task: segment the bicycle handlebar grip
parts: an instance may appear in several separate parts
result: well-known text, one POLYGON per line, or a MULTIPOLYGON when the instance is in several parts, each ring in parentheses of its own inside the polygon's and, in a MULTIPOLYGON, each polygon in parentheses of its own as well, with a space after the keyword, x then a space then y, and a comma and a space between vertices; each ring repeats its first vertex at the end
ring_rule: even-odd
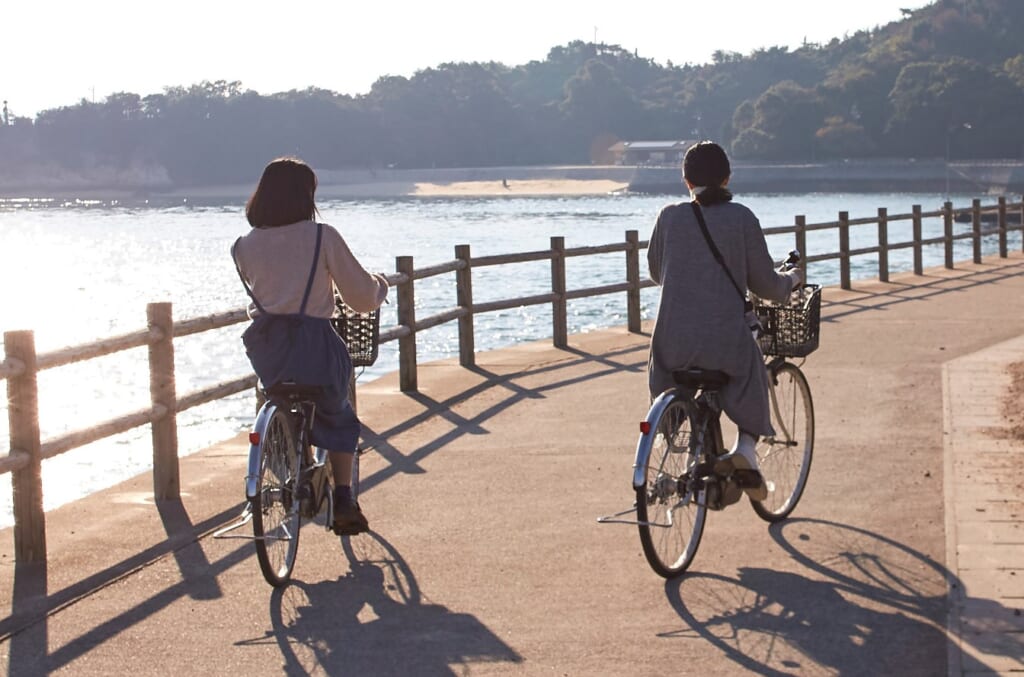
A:
POLYGON ((787 271, 792 269, 797 266, 802 258, 802 256, 799 250, 794 249, 790 251, 782 266, 782 271, 787 271))

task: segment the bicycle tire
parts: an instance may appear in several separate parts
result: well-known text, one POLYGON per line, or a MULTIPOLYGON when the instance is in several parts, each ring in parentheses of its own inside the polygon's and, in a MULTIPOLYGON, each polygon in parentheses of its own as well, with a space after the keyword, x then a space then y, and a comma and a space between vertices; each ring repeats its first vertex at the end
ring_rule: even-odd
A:
POLYGON ((706 519, 706 506, 703 502, 702 491, 694 481, 688 481, 688 473, 698 464, 690 444, 693 422, 685 399, 676 398, 662 409, 656 420, 650 421, 650 435, 654 435, 644 471, 644 483, 636 489, 636 507, 640 540, 646 559, 655 572, 665 578, 680 576, 692 563, 700 543, 706 519), (681 481, 685 484, 683 494, 679 491, 681 481))
POLYGON ((301 458, 291 417, 286 411, 275 407, 268 418, 266 427, 260 436, 260 467, 256 493, 252 500, 253 526, 258 563, 266 582, 275 587, 283 586, 290 578, 296 559, 301 523, 300 504, 297 485, 301 458))
POLYGON ((751 500, 752 507, 761 518, 769 522, 778 522, 789 516, 796 507, 805 489, 813 457, 814 435, 814 422, 813 403, 808 383, 803 373, 796 365, 787 362, 780 365, 771 376, 771 413, 775 436, 761 439, 757 446, 758 462, 769 488, 768 497, 760 501, 751 500))

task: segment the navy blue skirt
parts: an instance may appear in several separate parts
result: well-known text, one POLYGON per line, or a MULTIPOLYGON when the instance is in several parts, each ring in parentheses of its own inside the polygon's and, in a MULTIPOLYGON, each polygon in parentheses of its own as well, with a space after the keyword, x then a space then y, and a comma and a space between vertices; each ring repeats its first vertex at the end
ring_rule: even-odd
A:
POLYGON ((359 422, 348 398, 348 386, 353 370, 348 350, 328 319, 299 315, 265 315, 257 316, 241 336, 254 371, 265 388, 284 382, 322 386, 322 395, 315 400, 316 408, 311 437, 314 445, 336 452, 351 452, 356 450, 361 429, 359 422))

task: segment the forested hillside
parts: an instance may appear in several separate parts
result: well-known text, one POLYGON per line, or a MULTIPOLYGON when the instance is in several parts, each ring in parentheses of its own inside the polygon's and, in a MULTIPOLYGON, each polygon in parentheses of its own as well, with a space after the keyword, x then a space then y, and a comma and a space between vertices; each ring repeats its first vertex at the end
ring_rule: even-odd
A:
POLYGON ((883 157, 1019 158, 1024 150, 1024 0, 938 0, 894 23, 793 50, 771 46, 746 55, 718 51, 710 64, 660 64, 615 45, 576 42, 552 48, 545 60, 519 65, 493 63, 448 63, 422 69, 411 77, 381 77, 367 94, 354 97, 316 88, 269 94, 247 90, 242 83, 220 81, 170 87, 159 93, 116 93, 99 102, 84 101, 40 113, 35 119, 7 115, 0 128, 0 181, 25 181, 27 177, 107 176, 186 185, 249 181, 271 157, 296 153, 320 169, 396 167, 459 167, 607 162, 607 148, 617 140, 712 138, 726 145, 738 160, 794 161, 883 157))

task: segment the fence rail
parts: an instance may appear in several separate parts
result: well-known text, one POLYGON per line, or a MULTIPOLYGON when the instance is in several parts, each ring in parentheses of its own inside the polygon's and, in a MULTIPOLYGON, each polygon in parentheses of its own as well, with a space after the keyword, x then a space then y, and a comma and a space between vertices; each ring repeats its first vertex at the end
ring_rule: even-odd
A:
MULTIPOLYGON (((158 501, 180 498, 176 413, 256 387, 256 376, 250 375, 228 380, 178 397, 175 387, 174 339, 247 321, 244 309, 174 322, 170 303, 152 303, 147 306, 147 329, 38 355, 32 331, 11 331, 4 333, 5 355, 0 365, 0 380, 7 380, 10 436, 8 453, 0 458, 0 473, 12 473, 15 553, 17 562, 46 562, 45 515, 42 506, 41 462, 75 448, 148 424, 152 430, 154 496, 158 501), (141 347, 149 349, 150 406, 46 441, 40 440, 37 382, 38 372, 141 347)), ((639 333, 641 325, 640 290, 655 284, 640 278, 640 251, 649 245, 630 229, 621 243, 566 248, 563 236, 551 237, 549 250, 472 257, 469 245, 456 245, 454 260, 415 269, 412 256, 397 257, 395 273, 386 276, 397 297, 397 325, 380 330, 380 343, 398 341, 400 389, 417 390, 417 332, 454 321, 458 323, 460 365, 471 366, 475 363, 474 316, 521 306, 548 304, 552 305, 552 343, 558 348, 567 346, 567 302, 574 299, 626 292, 627 330, 639 333), (472 273, 477 268, 549 260, 551 276, 550 292, 474 303, 472 273), (624 252, 626 281, 575 289, 567 289, 565 260, 571 258, 624 252), (415 281, 455 272, 456 306, 417 319, 415 309, 415 281)), ((854 257, 877 254, 879 280, 889 280, 889 251, 913 248, 913 273, 922 274, 922 248, 942 245, 946 268, 953 268, 953 245, 958 240, 971 239, 973 261, 981 262, 982 238, 997 234, 999 256, 1007 257, 1007 231, 1022 230, 1024 202, 1008 204, 1002 196, 995 205, 983 207, 980 200, 973 200, 970 208, 955 209, 949 201, 939 211, 923 212, 918 204, 908 214, 890 215, 881 207, 876 216, 852 219, 843 211, 834 222, 807 224, 804 216, 796 216, 792 226, 764 228, 766 236, 793 235, 795 248, 806 254, 804 264, 839 260, 840 287, 851 288, 850 260, 854 257), (807 232, 836 230, 840 239, 837 252, 807 253, 807 232), (850 250, 850 228, 875 224, 878 244, 850 250), (911 220, 913 237, 905 242, 889 243, 890 224, 911 220), (922 238, 923 219, 943 218, 943 236, 922 238), (969 219, 970 232, 954 233, 954 221, 969 219), (1009 209, 1017 213, 1016 225, 1009 224, 1009 209), (983 228, 985 220, 994 220, 994 227, 983 228)))

